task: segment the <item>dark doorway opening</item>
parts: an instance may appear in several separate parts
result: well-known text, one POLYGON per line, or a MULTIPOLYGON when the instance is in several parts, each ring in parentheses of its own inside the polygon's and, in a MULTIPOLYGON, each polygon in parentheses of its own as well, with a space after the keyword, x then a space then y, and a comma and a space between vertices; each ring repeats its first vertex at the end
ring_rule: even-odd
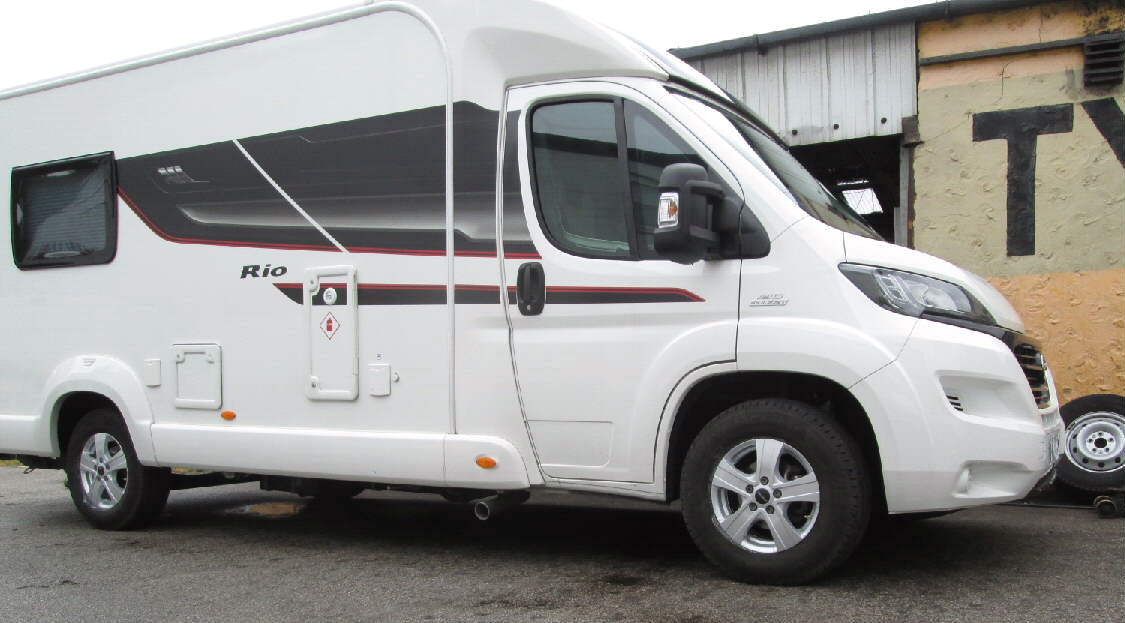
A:
POLYGON ((901 197, 900 162, 901 135, 862 138, 791 147, 792 154, 831 191, 854 208, 888 241, 897 242, 895 234, 895 216, 901 197))

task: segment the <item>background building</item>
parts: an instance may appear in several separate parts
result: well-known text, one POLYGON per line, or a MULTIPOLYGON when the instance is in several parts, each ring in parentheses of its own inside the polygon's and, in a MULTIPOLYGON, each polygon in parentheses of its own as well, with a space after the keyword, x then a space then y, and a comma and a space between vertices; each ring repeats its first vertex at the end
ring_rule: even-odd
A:
POLYGON ((1122 83, 1125 48, 1125 0, 953 0, 673 51, 753 107, 789 142, 795 155, 826 183, 859 207, 888 239, 940 256, 989 278, 1018 308, 1033 336, 1042 339, 1063 402, 1092 393, 1125 394, 1125 88, 1122 83))

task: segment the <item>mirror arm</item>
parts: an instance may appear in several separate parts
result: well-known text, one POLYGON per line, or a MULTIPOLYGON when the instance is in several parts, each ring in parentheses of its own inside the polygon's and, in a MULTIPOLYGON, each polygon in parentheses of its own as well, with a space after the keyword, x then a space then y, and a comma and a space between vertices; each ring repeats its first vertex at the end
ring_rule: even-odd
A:
POLYGON ((694 194, 721 201, 724 197, 724 193, 722 187, 715 183, 707 181, 688 181, 685 185, 688 190, 694 194))

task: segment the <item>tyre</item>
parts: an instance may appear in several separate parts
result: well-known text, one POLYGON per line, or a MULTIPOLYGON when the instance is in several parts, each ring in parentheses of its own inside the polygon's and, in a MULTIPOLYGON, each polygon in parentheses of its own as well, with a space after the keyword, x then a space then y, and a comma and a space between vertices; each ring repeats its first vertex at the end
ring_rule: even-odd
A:
POLYGON ((871 485, 858 445, 833 418, 805 404, 786 400, 771 399, 744 402, 723 412, 704 427, 689 448, 681 476, 682 513, 689 532, 704 555, 729 577, 743 582, 786 585, 810 582, 846 560, 864 537, 870 511, 871 485))
POLYGON ((67 443, 64 466, 72 499, 80 512, 92 526, 107 530, 121 530, 142 527, 152 522, 163 509, 169 492, 170 474, 168 469, 147 467, 140 464, 127 430, 119 414, 113 410, 104 408, 91 411, 79 421, 67 443))
POLYGON ((1068 403, 1061 408, 1061 416, 1066 426, 1064 451, 1058 463, 1057 474, 1059 481, 1073 488, 1090 492, 1117 492, 1125 490, 1125 397, 1108 394, 1096 394, 1082 397, 1068 403))

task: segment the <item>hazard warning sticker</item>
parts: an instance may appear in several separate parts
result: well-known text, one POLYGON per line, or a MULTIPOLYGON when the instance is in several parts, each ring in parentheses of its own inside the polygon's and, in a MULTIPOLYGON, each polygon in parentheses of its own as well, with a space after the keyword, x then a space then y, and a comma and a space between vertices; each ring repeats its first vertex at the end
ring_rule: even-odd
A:
POLYGON ((340 326, 339 322, 332 313, 329 312, 320 323, 320 327, 327 339, 331 340, 339 330, 340 326))

